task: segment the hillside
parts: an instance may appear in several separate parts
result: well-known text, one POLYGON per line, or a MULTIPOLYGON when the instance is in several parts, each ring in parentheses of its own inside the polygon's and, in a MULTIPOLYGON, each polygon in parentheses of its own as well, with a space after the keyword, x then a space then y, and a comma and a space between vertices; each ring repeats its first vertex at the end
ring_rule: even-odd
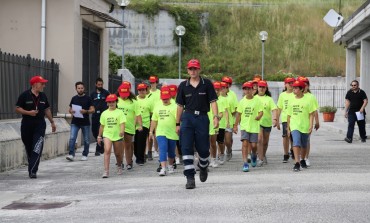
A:
MULTIPOLYGON (((333 29, 324 23, 322 19, 330 8, 338 10, 339 1, 329 0, 291 0, 229 1, 214 0, 208 1, 175 0, 171 1, 132 1, 130 8, 151 16, 161 9, 169 11, 176 19, 178 25, 184 25, 187 31, 183 39, 183 58, 182 63, 184 67, 187 60, 194 57, 199 58, 202 64, 203 73, 208 76, 219 76, 225 74, 235 77, 240 83, 261 72, 261 42, 258 37, 258 33, 263 30, 267 31, 269 35, 265 45, 265 74, 268 79, 275 79, 277 73, 291 73, 309 76, 335 76, 344 75, 345 67, 345 50, 343 46, 335 45, 332 41, 333 29), (201 16, 203 23, 199 23, 201 16)), ((147 59, 134 57, 127 55, 126 65, 135 75, 146 77, 150 73, 155 73, 162 77, 177 77, 178 58, 176 54, 171 58, 160 57, 156 59, 150 56, 151 62, 145 61, 147 59), (160 59, 160 68, 140 70, 140 63, 157 63, 160 59)), ((343 1, 341 11, 346 19, 364 2, 359 0, 343 1)))

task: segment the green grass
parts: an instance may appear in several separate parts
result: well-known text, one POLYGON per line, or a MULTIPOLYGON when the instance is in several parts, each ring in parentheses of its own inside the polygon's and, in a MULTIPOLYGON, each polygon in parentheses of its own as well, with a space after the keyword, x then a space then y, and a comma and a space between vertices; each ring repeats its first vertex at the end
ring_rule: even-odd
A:
MULTIPOLYGON (((328 10, 332 8, 338 11, 338 0, 332 0, 269 0, 252 1, 232 0, 228 1, 214 0, 195 1, 183 0, 161 1, 162 2, 174 2, 187 3, 192 2, 209 4, 176 5, 147 0, 148 1, 133 1, 132 8, 141 9, 141 13, 154 14, 152 4, 157 5, 156 10, 163 9, 167 10, 175 16, 178 25, 184 25, 188 31, 183 38, 183 65, 189 59, 195 57, 200 59, 203 72, 206 76, 219 76, 224 74, 233 76, 239 83, 251 79, 253 75, 261 73, 261 42, 258 37, 258 33, 263 30, 269 33, 268 39, 265 43, 265 75, 271 79, 278 73, 291 73, 308 76, 333 76, 344 75, 345 67, 345 49, 341 46, 332 43, 333 35, 333 29, 326 25, 323 19, 328 10), (210 3, 265 3, 270 5, 261 7, 233 7, 210 3), (194 24, 194 19, 198 19, 202 12, 209 12, 209 25, 202 28, 198 24, 194 24)), ((166 61, 167 66, 161 71, 157 71, 159 76, 177 76, 177 54, 166 61)), ((342 13, 346 19, 364 2, 359 0, 342 0, 342 13)), ((178 39, 174 34, 174 39, 178 39)))

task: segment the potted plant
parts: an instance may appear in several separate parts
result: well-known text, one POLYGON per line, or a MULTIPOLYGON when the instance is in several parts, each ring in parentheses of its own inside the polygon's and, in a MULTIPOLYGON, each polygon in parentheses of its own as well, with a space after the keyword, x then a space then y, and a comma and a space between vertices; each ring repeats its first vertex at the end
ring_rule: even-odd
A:
POLYGON ((337 110, 337 108, 332 106, 323 106, 319 108, 319 112, 322 113, 323 113, 323 118, 324 122, 333 122, 334 120, 335 114, 337 110))

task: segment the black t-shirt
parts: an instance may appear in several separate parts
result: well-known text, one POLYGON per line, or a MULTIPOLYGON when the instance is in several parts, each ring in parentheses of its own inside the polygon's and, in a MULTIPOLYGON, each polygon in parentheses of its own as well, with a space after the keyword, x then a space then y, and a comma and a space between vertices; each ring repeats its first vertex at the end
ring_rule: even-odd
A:
POLYGON ((16 104, 17 107, 20 107, 28 111, 34 110, 38 110, 38 114, 36 116, 22 115, 24 121, 25 120, 42 120, 44 121, 45 114, 45 110, 49 108, 50 106, 46 96, 44 92, 40 92, 38 96, 34 95, 31 90, 31 89, 25 91, 20 95, 16 104))
POLYGON ((93 105, 95 109, 95 113, 93 114, 99 114, 99 115, 108 108, 106 101, 105 103, 106 98, 110 93, 105 89, 104 89, 99 93, 96 92, 98 91, 93 91, 90 95, 90 96, 92 100, 93 105))
MULTIPOLYGON (((350 101, 350 105, 349 108, 348 113, 353 113, 358 112, 361 108, 363 104, 365 99, 367 99, 367 95, 366 94, 363 90, 359 89, 358 90, 357 92, 354 92, 351 90, 348 91, 345 98, 346 99, 350 101)), ((366 114, 366 112, 363 113, 366 114)))
POLYGON ((195 89, 190 83, 190 78, 187 80, 180 83, 178 90, 176 99, 176 103, 183 106, 185 110, 193 110, 207 113, 210 109, 210 103, 218 100, 218 98, 213 86, 210 80, 200 77, 200 82, 195 89))
MULTIPOLYGON (((87 95, 81 96, 75 95, 74 98, 73 96, 69 105, 71 108, 73 103, 75 105, 79 105, 85 110, 89 110, 90 106, 92 106, 92 100, 89 95, 88 97, 87 95)), ((79 118, 73 117, 72 120, 71 124, 73 124, 83 126, 90 125, 89 115, 87 114, 83 114, 83 118, 79 118)))

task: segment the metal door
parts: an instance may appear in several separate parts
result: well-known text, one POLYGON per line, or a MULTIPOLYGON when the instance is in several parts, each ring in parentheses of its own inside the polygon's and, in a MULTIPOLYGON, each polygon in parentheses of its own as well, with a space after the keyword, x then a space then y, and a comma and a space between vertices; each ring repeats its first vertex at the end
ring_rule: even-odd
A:
POLYGON ((100 73, 100 36, 99 31, 87 26, 83 27, 83 76, 82 81, 85 85, 85 90, 86 94, 90 95, 91 91, 95 90, 95 81, 97 77, 101 76, 100 73))

